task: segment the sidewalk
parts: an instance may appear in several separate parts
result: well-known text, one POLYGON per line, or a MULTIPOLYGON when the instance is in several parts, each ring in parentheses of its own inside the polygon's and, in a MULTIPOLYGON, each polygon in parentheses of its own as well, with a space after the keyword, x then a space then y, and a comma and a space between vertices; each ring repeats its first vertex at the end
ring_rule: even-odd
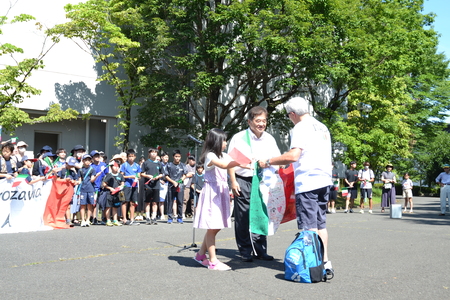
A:
MULTIPOLYGON (((326 283, 310 284, 294 283, 283 279, 283 262, 284 252, 297 231, 295 222, 284 223, 275 235, 268 238, 269 253, 277 258, 274 262, 258 261, 243 264, 238 256, 233 229, 222 230, 217 237, 218 258, 229 264, 233 270, 225 272, 210 271, 196 263, 192 258, 196 249, 184 249, 193 242, 192 220, 187 220, 183 225, 159 223, 159 225, 124 226, 120 227, 92 226, 88 228, 76 227, 72 229, 0 235, 0 282, 2 299, 53 299, 57 298, 102 299, 286 299, 426 299, 450 299, 450 215, 439 217, 439 198, 414 197, 414 214, 404 214, 402 219, 389 219, 389 210, 382 214, 377 207, 372 214, 345 214, 342 209, 335 214, 327 214, 329 235, 329 255, 335 270, 335 278, 326 283)), ((194 241, 199 247, 205 231, 196 229, 194 241)))

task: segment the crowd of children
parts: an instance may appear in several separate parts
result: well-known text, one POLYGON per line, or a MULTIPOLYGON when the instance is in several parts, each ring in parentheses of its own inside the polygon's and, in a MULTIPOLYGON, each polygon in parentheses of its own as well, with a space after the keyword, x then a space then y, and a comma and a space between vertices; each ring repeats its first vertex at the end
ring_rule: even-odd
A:
POLYGON ((159 220, 165 220, 165 210, 168 216, 167 224, 171 224, 175 216, 177 222, 181 224, 186 217, 186 213, 193 214, 194 201, 199 195, 204 183, 203 174, 203 165, 195 165, 195 157, 188 156, 186 165, 181 160, 181 154, 179 150, 173 151, 173 161, 169 162, 169 153, 161 153, 155 148, 149 148, 147 159, 141 158, 139 164, 135 162, 137 153, 131 148, 126 153, 116 154, 109 160, 104 152, 95 150, 88 153, 82 145, 75 145, 69 153, 62 148, 53 153, 53 149, 48 146, 43 146, 36 158, 30 158, 25 155, 27 144, 22 141, 16 144, 9 142, 2 143, 0 161, 0 180, 6 179, 11 180, 21 174, 26 177, 26 181, 30 184, 49 179, 69 181, 74 186, 74 195, 69 207, 66 212, 66 223, 72 226, 79 225, 84 228, 93 225, 119 226, 126 225, 138 225, 145 219, 147 225, 157 225, 159 220))

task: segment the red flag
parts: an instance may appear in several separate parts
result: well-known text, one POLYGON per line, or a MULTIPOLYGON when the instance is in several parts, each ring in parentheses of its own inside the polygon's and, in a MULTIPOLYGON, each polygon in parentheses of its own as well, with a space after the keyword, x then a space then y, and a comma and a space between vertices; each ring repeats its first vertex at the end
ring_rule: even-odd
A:
POLYGON ((286 169, 279 168, 279 174, 283 182, 285 195, 286 199, 286 208, 281 224, 296 219, 296 204, 294 190, 295 190, 294 179, 294 172, 292 164, 286 169))
POLYGON ((113 192, 111 192, 111 195, 113 195, 122 190, 122 187, 119 187, 115 188, 113 192))
POLYGON ((134 180, 132 186, 132 187, 136 187, 137 185, 137 180, 134 180))
POLYGON ((53 180, 52 187, 50 194, 48 198, 44 214, 43 216, 44 224, 58 229, 65 229, 70 227, 66 222, 65 217, 65 213, 68 207, 73 195, 74 191, 73 185, 69 182, 65 180, 53 180))

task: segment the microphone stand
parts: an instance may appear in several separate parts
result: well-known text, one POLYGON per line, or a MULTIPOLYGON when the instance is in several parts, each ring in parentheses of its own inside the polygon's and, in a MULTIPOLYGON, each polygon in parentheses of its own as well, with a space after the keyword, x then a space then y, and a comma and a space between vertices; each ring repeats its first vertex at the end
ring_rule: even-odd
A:
MULTIPOLYGON (((194 182, 194 211, 192 212, 193 216, 193 223, 194 223, 196 215, 197 199, 197 194, 195 188, 197 184, 198 179, 196 175, 196 168, 195 166, 193 182, 194 182)), ((195 142, 195 146, 194 150, 196 162, 196 166, 197 166, 198 160, 198 145, 202 145, 204 143, 203 142, 189 134, 188 138, 195 142)), ((178 253, 182 251, 188 249, 195 248, 198 246, 195 242, 195 227, 193 227, 193 234, 192 243, 189 247, 185 245, 182 250, 181 248, 178 252, 178 253)))

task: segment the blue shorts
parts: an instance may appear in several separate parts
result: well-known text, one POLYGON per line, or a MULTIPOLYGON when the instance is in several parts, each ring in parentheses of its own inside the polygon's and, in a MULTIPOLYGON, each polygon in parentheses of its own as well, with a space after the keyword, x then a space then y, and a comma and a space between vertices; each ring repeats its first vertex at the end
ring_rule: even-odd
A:
POLYGON ((368 198, 372 198, 372 189, 361 189, 361 199, 363 199, 367 197, 368 198))
POLYGON ((355 187, 351 188, 348 188, 348 192, 347 199, 356 199, 357 197, 357 188, 355 187))
POLYGON ((329 198, 330 186, 326 186, 315 190, 302 193, 296 194, 296 209, 298 228, 300 229, 307 230, 316 228, 320 230, 326 228, 326 213, 327 205, 329 198))
POLYGON ((88 204, 95 205, 95 201, 94 194, 96 192, 87 192, 83 193, 84 192, 80 193, 80 205, 86 205, 88 204))
POLYGON ((139 203, 138 202, 138 188, 136 187, 131 187, 125 186, 123 189, 123 190, 125 197, 125 202, 139 203))

